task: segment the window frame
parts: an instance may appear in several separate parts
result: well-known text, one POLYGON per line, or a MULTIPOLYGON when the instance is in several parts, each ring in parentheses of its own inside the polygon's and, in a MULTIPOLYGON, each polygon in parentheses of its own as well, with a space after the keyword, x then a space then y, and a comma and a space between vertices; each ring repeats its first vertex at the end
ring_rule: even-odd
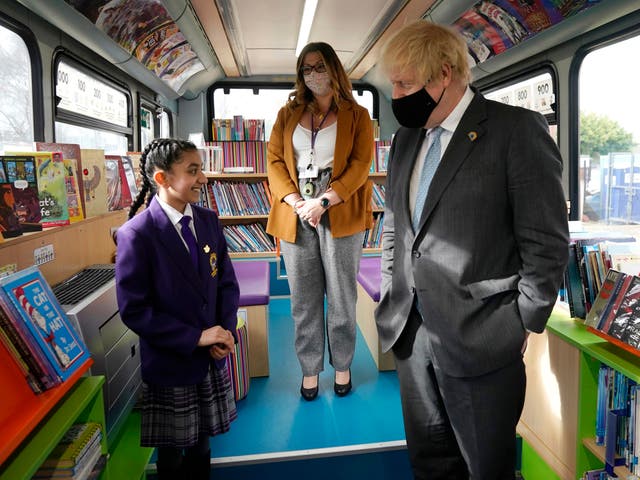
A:
MULTIPOLYGON (((209 120, 206 137, 207 141, 212 141, 212 134, 210 126, 211 119, 215 118, 214 97, 215 91, 219 89, 228 90, 233 89, 258 90, 262 89, 275 90, 286 90, 290 92, 294 90, 294 82, 279 82, 265 83, 257 81, 248 82, 228 80, 225 80, 216 82, 209 87, 206 92, 206 110, 209 120)), ((357 91, 371 91, 373 98, 373 114, 372 118, 378 119, 380 110, 379 99, 379 95, 377 89, 368 83, 360 82, 352 82, 352 90, 357 91)), ((274 121, 278 113, 274 112, 274 121)))
POLYGON ((52 57, 52 103, 54 138, 56 122, 66 123, 76 126, 105 131, 118 134, 123 134, 127 139, 128 150, 133 150, 133 104, 131 91, 126 84, 115 81, 104 72, 84 61, 65 48, 57 48, 52 57), (65 110, 58 107, 59 100, 56 94, 58 67, 61 60, 75 68, 124 94, 127 99, 127 127, 122 126, 65 110))
POLYGON ((0 26, 12 31, 19 36, 24 42, 30 57, 31 69, 32 102, 33 116, 33 129, 34 141, 45 141, 44 131, 45 127, 44 112, 44 98, 42 58, 38 46, 37 40, 34 34, 28 27, 3 13, 0 11, 0 26))
MULTIPOLYGON (((583 62, 587 55, 597 50, 623 41, 636 36, 640 35, 640 26, 633 26, 603 37, 584 45, 577 49, 573 56, 569 69, 569 123, 568 129, 569 141, 569 198, 572 205, 579 205, 580 199, 580 105, 580 70, 583 62)), ((581 213, 578 208, 571 208, 569 220, 580 220, 579 214, 581 213)))
MULTIPOLYGON (((559 116, 558 109, 560 93, 558 90, 559 86, 558 77, 558 73, 555 65, 550 62, 544 62, 516 72, 508 76, 482 86, 478 89, 485 95, 495 91, 537 76, 546 73, 550 74, 553 86, 555 101, 551 106, 553 113, 543 114, 549 125, 559 126, 559 116)), ((558 133, 558 144, 560 140, 560 136, 558 133)))

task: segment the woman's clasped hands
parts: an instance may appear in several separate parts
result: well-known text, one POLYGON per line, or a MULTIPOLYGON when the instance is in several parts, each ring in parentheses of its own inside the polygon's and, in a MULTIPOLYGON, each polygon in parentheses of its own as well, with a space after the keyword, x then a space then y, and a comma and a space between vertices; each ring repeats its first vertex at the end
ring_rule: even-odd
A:
POLYGON ((296 202, 294 210, 301 219, 306 221, 313 227, 317 227, 324 212, 325 212, 325 208, 321 205, 319 197, 307 200, 301 200, 296 202))

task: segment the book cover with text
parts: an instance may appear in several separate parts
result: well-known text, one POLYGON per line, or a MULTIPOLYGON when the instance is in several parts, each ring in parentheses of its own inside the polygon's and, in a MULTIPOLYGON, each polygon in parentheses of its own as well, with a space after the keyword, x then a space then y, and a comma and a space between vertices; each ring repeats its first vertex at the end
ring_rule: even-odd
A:
MULTIPOLYGON (((84 217, 85 208, 84 201, 84 189, 82 175, 82 169, 83 167, 81 155, 81 149, 79 144, 50 142, 35 142, 36 150, 53 152, 57 151, 62 153, 64 162, 67 169, 67 179, 71 173, 75 178, 75 185, 80 203, 80 214, 84 217), (73 172, 69 169, 73 168, 73 172)), ((71 204, 70 207, 70 220, 74 222, 74 216, 71 212, 71 204)))
POLYGON ((30 156, 6 155, 2 157, 4 170, 4 176, 11 185, 15 202, 15 210, 21 225, 24 231, 31 231, 41 229, 41 214, 38 193, 38 186, 36 174, 36 165, 35 158, 30 156))
POLYGON ((41 272, 37 267, 32 266, 0 279, 0 288, 3 294, 11 303, 25 325, 57 374, 63 381, 69 378, 90 356, 89 351, 67 317, 41 272))

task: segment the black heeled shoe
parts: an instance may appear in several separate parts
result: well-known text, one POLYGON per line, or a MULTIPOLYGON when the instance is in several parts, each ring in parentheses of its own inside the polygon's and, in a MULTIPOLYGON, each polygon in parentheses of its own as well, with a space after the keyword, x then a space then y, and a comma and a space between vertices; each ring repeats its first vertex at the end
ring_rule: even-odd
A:
POLYGON ((311 401, 315 399, 317 397, 319 389, 318 387, 319 385, 319 378, 316 387, 310 388, 306 388, 302 385, 304 385, 304 376, 303 379, 300 389, 301 396, 307 401, 311 401))
POLYGON ((337 396, 342 397, 346 396, 352 389, 351 375, 350 368, 349 370, 349 380, 347 384, 339 384, 334 381, 334 391, 337 396))

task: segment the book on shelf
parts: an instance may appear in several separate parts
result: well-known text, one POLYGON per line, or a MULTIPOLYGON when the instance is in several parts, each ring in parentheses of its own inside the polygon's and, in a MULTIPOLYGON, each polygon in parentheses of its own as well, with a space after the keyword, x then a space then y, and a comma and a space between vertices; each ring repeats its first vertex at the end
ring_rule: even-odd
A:
POLYGON ((37 471, 33 478, 71 478, 76 479, 87 478, 101 455, 101 448, 102 428, 100 424, 95 422, 73 424, 54 448, 37 471))
POLYGON ((6 298, 0 295, 0 329, 3 343, 22 372, 33 392, 37 394, 54 387, 62 381, 49 363, 48 359, 32 339, 29 331, 22 323, 20 318, 14 316, 13 311, 6 298))
POLYGON ((79 144, 51 142, 35 142, 35 146, 37 151, 61 152, 67 173, 67 185, 68 199, 70 214, 70 221, 73 222, 84 218, 86 208, 84 202, 84 189, 82 175, 83 166, 81 155, 81 149, 79 144), (77 208, 78 212, 71 211, 77 208), (75 202, 79 202, 77 206, 75 202), (72 200, 76 198, 79 200, 72 200))
POLYGON ((12 184, 7 180, 3 165, 4 161, 0 156, 0 231, 2 235, 0 239, 16 237, 22 235, 23 232, 17 212, 17 207, 13 191, 12 184))
POLYGON ((136 198, 139 192, 138 182, 136 178, 135 170, 132 158, 128 156, 121 156, 124 174, 128 185, 131 198, 134 199, 136 198))
POLYGON ((141 152, 129 151, 125 155, 130 159, 133 168, 134 176, 136 184, 136 190, 137 192, 141 191, 142 187, 142 176, 140 172, 140 165, 142 154, 141 152))
POLYGON ((132 203, 132 197, 125 171, 122 157, 118 155, 105 155, 105 173, 107 189, 107 205, 109 211, 125 209, 130 207, 132 203))
POLYGON ((611 313, 597 328, 608 335, 622 341, 624 333, 631 318, 634 314, 634 305, 637 301, 636 297, 640 294, 640 277, 631 276, 621 273, 623 287, 618 290, 621 290, 612 296, 611 305, 617 304, 617 310, 611 313))
POLYGON ((623 329, 620 329, 622 320, 620 317, 622 313, 620 309, 626 294, 631 286, 634 277, 620 272, 620 276, 612 293, 606 313, 602 315, 596 328, 616 338, 621 338, 619 336, 623 329))
POLYGON ((36 165, 35 158, 30 156, 6 155, 1 157, 3 164, 5 177, 11 185, 15 202, 15 210, 19 220, 23 232, 37 231, 42 230, 40 204, 38 193, 38 185, 36 173, 36 165))
POLYGON ((622 303, 618 312, 618 317, 613 321, 621 320, 622 326, 620 331, 608 333, 612 336, 637 349, 640 347, 640 277, 632 276, 633 279, 628 290, 625 294, 622 303))
POLYGON ((36 173, 38 193, 41 217, 40 221, 43 227, 61 226, 70 224, 67 197, 67 190, 65 178, 66 172, 61 152, 53 152, 41 151, 39 152, 16 152, 15 155, 26 155, 35 157, 36 167, 36 173))
POLYGON ((607 273, 602 286, 597 295, 590 310, 587 312, 585 320, 585 325, 597 328, 600 320, 609 304, 609 301, 614 290, 617 282, 622 279, 620 272, 611 269, 607 273))
POLYGON ((5 298, 4 304, 11 309, 8 315, 13 317, 31 335, 31 339, 40 349, 57 375, 64 381, 68 379, 90 356, 87 348, 69 320, 38 267, 32 266, 0 279, 0 295, 5 298))
POLYGON ((82 162, 83 166, 82 174, 85 206, 85 216, 88 218, 106 213, 108 212, 106 199, 107 195, 105 168, 105 159, 104 150, 100 149, 81 149, 82 162))

